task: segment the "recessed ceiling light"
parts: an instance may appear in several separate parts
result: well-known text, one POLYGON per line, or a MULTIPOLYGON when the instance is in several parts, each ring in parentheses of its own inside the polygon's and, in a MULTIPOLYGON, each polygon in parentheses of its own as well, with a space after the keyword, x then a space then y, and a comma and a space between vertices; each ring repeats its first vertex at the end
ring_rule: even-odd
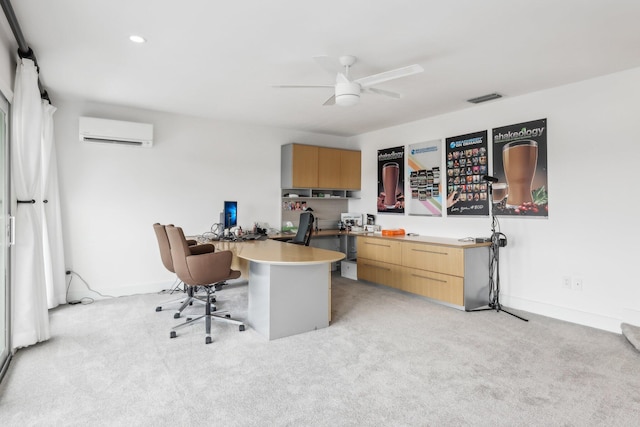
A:
POLYGON ((137 43, 145 43, 146 41, 147 40, 143 37, 138 35, 131 35, 129 38, 132 42, 137 43))

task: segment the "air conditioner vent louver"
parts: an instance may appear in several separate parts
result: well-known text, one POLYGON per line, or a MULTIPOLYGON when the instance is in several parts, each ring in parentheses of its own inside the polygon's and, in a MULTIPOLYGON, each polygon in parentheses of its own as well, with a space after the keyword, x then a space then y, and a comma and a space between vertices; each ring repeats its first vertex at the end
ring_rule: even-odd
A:
POLYGON ((153 125, 151 124, 112 120, 87 117, 80 117, 79 122, 79 135, 80 141, 94 143, 114 144, 134 146, 149 148, 153 147, 153 125))
POLYGON ((491 93, 493 94, 489 94, 474 98, 468 100, 466 101, 472 103, 476 104, 500 98, 503 96, 497 93, 491 93))

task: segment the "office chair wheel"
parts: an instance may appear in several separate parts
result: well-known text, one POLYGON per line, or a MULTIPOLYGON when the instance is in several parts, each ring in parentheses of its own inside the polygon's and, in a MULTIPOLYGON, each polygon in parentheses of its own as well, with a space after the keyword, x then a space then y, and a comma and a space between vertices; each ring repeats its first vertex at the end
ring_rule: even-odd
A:
POLYGON ((175 331, 171 331, 170 334, 170 338, 175 338, 177 335, 175 331))
POLYGON ((186 320, 188 322, 192 321, 192 318, 191 317, 187 317, 186 320))
POLYGON ((205 344, 209 344, 212 343, 212 338, 210 337, 206 337, 205 342, 205 344))
POLYGON ((174 319, 176 319, 180 318, 180 313, 174 313, 174 319))
POLYGON ((212 297, 214 298, 211 298, 211 302, 214 303, 216 302, 216 298, 212 297))
POLYGON ((227 318, 231 318, 230 314, 226 314, 225 317, 227 318))
POLYGON ((155 311, 157 312, 162 311, 162 307, 161 306, 157 306, 159 307, 156 307, 155 311))
POLYGON ((245 331, 245 325, 240 325, 239 327, 239 331, 245 331))

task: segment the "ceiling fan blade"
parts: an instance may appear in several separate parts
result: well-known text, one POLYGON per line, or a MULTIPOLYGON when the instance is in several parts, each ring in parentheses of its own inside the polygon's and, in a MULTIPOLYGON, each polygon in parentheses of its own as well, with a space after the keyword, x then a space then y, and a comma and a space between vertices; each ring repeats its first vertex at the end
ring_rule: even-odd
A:
POLYGON ((419 65, 416 64, 396 69, 365 77, 354 80, 358 83, 363 87, 368 87, 385 82, 391 80, 416 74, 424 71, 423 67, 419 65))
POLYGON ((327 56, 314 56, 313 58, 316 63, 324 70, 332 76, 338 73, 343 71, 343 69, 340 65, 338 61, 334 58, 327 56))
POLYGON ((364 89, 365 92, 369 92, 388 97, 395 99, 400 99, 402 98, 402 94, 396 92, 370 87, 364 89))
POLYGON ((272 87, 277 88, 334 88, 334 85, 272 85, 272 87))
POLYGON ((323 106, 330 106, 335 105, 335 94, 334 94, 323 103, 323 106))

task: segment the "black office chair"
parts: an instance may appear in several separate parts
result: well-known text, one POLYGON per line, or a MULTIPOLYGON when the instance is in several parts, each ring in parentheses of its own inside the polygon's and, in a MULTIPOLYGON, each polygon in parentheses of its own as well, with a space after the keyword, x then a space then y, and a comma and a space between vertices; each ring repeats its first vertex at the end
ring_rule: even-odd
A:
POLYGON ((300 216, 297 234, 294 238, 287 242, 290 243, 302 245, 309 246, 310 241, 312 233, 314 221, 314 215, 310 212, 302 212, 300 216))

